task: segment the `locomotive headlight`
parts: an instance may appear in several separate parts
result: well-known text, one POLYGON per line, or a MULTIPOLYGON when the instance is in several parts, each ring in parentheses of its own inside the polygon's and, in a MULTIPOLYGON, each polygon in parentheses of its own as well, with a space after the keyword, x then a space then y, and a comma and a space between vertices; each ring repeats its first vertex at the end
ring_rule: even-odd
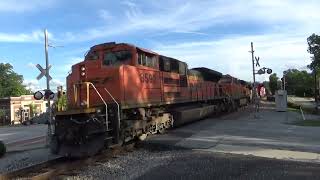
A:
POLYGON ((79 104, 82 106, 86 106, 87 104, 87 102, 85 101, 83 101, 79 104))
POLYGON ((83 72, 82 71, 81 76, 85 76, 85 72, 83 72))
POLYGON ((83 67, 85 66, 81 67, 81 71, 85 71, 85 67, 83 67))

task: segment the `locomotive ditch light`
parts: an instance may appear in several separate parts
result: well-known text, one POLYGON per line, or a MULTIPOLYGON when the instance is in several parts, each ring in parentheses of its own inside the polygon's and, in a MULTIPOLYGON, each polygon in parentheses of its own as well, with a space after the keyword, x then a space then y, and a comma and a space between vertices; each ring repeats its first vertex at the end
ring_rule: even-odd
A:
POLYGON ((38 91, 34 93, 34 99, 39 100, 40 100, 45 96, 40 92, 42 91, 38 91))
POLYGON ((82 71, 81 76, 85 76, 85 72, 83 72, 82 71))
POLYGON ((85 71, 85 67, 83 65, 81 68, 82 71, 85 71))

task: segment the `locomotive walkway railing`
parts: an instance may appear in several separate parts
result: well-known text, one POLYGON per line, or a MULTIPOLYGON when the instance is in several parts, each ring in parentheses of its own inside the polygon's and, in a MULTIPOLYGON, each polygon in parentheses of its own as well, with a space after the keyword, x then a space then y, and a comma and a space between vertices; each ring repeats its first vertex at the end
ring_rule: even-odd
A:
MULTIPOLYGON (((91 85, 98 95, 103 102, 106 108, 106 127, 107 131, 109 130, 108 125, 108 106, 106 102, 101 95, 97 89, 94 85, 93 83, 89 82, 85 82, 85 83, 87 86, 87 97, 90 97, 88 96, 89 94, 89 86, 91 85)), ((89 106, 89 98, 87 101, 87 105, 89 106)))
POLYGON ((105 87, 104 89, 109 95, 112 99, 117 105, 117 109, 118 113, 117 112, 118 118, 118 127, 120 130, 120 105, 119 104, 112 95, 105 87))

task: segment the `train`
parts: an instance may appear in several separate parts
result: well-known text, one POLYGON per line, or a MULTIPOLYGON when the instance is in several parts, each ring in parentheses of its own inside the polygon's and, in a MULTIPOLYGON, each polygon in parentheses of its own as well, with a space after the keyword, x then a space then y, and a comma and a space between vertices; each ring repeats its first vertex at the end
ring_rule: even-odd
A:
POLYGON ((126 43, 109 42, 92 46, 85 56, 83 61, 73 65, 71 71, 66 79, 68 108, 64 111, 58 111, 54 113, 53 123, 54 131, 52 135, 50 145, 52 153, 70 157, 82 157, 91 156, 106 148, 123 144, 135 140, 144 140, 149 134, 164 133, 168 128, 177 127, 202 119, 214 114, 234 111, 250 102, 250 88, 247 82, 205 67, 189 68, 187 63, 177 59, 159 54, 150 50, 126 43))

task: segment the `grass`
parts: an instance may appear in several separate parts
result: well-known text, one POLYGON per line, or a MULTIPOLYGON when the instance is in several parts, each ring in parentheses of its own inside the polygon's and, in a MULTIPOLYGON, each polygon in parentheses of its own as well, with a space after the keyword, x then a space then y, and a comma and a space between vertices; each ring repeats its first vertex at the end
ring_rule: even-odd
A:
POLYGON ((304 126, 305 126, 320 127, 320 120, 303 120, 305 121, 300 121, 295 123, 295 125, 304 126))
POLYGON ((291 112, 296 112, 300 113, 300 109, 293 108, 289 107, 287 107, 287 110, 291 112))
MULTIPOLYGON (((287 105, 288 107, 288 111, 299 112, 300 112, 300 106, 291 102, 288 102, 287 105)), ((317 110, 313 108, 309 108, 303 107, 302 109, 305 114, 312 114, 319 115, 320 111, 319 109, 319 111, 315 111, 317 110)))

